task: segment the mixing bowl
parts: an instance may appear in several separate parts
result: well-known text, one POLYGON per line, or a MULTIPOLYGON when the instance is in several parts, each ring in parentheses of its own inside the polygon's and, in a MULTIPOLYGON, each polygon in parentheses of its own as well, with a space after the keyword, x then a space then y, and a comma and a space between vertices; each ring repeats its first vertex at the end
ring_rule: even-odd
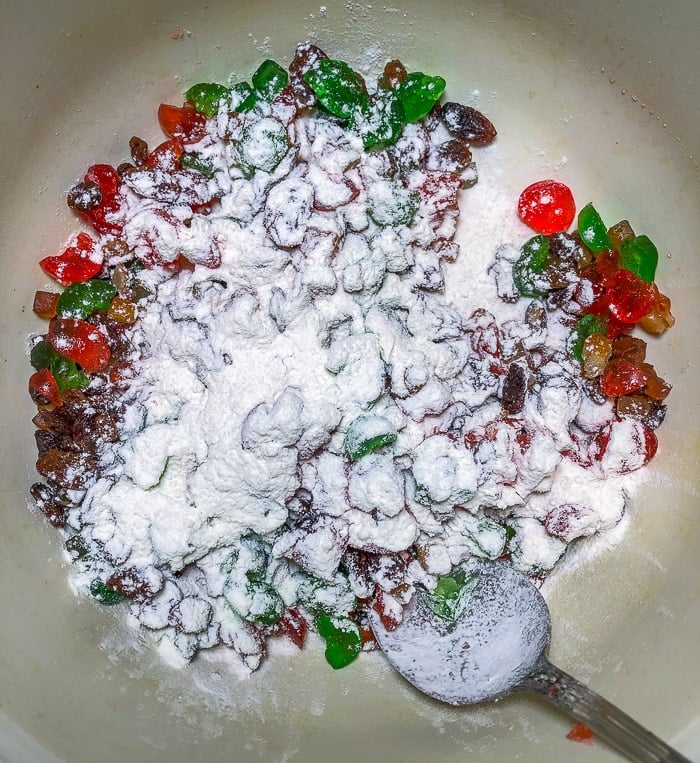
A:
POLYGON ((55 531, 27 509, 35 458, 27 383, 26 336, 42 326, 30 311, 33 291, 47 283, 36 263, 73 233, 75 222, 64 203, 65 192, 91 162, 123 162, 131 134, 157 141, 156 105, 162 101, 178 103, 187 84, 249 74, 265 57, 288 61, 296 43, 308 39, 359 67, 399 56, 414 69, 444 74, 451 100, 474 99, 500 129, 495 159, 482 168, 481 183, 497 182, 514 197, 530 181, 551 175, 565 180, 582 200, 594 199, 610 220, 630 217, 661 247, 659 278, 671 298, 678 325, 651 348, 657 368, 674 383, 667 420, 660 432, 660 449, 632 503, 625 532, 579 551, 580 563, 567 565, 546 587, 554 621, 552 657, 691 756, 700 759, 700 692, 697 650, 700 639, 700 513, 697 506, 699 397, 697 392, 699 261, 700 48, 697 44, 700 6, 695 0, 591 0, 586 3, 534 0, 368 3, 301 0, 295 3, 210 0, 83 0, 4 2, 0 6, 0 55, 3 77, 0 209, 2 217, 1 346, 2 375, 0 590, 0 758, 6 763, 65 763, 267 761, 504 761, 615 760, 601 744, 590 748, 565 740, 570 723, 534 700, 514 696, 493 706, 459 709, 440 706, 410 690, 377 655, 364 656, 344 671, 331 672, 317 643, 296 656, 279 647, 265 669, 248 679, 205 659, 179 672, 165 667, 116 614, 75 598, 66 585, 66 566, 55 531))

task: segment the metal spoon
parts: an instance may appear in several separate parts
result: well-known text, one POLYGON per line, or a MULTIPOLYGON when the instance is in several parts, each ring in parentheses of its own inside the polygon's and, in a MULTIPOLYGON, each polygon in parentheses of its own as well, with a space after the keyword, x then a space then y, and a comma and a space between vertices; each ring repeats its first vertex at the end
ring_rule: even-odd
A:
POLYGON ((378 616, 373 615, 371 624, 379 645, 398 672, 425 694, 453 705, 465 705, 501 698, 513 691, 529 691, 539 694, 587 726, 600 738, 631 760, 642 763, 691 762, 620 710, 574 678, 550 663, 545 655, 550 639, 550 613, 542 595, 529 580, 506 563, 473 560, 463 567, 469 577, 454 620, 437 615, 429 606, 425 595, 417 594, 405 609, 402 623, 392 632, 384 628, 378 616))

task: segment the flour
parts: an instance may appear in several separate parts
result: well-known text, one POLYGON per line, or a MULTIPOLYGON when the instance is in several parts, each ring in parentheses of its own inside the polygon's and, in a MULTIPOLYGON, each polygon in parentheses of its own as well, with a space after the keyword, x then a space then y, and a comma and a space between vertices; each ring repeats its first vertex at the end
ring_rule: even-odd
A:
POLYGON ((88 552, 75 563, 71 581, 77 592, 115 576, 132 595, 131 622, 152 632, 169 661, 187 661, 202 649, 228 646, 251 671, 261 665, 268 636, 288 632, 288 612, 367 618, 356 600, 364 599, 398 621, 417 583, 432 589, 438 576, 473 558, 497 559, 507 552, 516 568, 535 576, 549 572, 574 540, 611 528, 621 519, 634 480, 626 474, 642 466, 644 429, 635 419, 616 420, 610 403, 593 401, 566 347, 572 319, 565 309, 522 298, 513 288, 512 269, 524 233, 509 197, 498 184, 498 150, 483 150, 488 172, 477 184, 474 165, 441 167, 450 135, 442 123, 409 126, 394 147, 372 153, 336 121, 276 102, 243 114, 229 113, 225 103, 200 143, 186 148, 213 169, 209 179, 194 170, 138 169, 124 179, 124 242, 147 266, 138 281, 152 293, 130 335, 137 373, 125 395, 126 411, 119 440, 102 448, 100 475, 67 518, 66 536, 79 535, 88 552), (593 435, 607 431, 607 446, 592 463, 593 435), (171 272, 183 256, 191 267, 171 272))

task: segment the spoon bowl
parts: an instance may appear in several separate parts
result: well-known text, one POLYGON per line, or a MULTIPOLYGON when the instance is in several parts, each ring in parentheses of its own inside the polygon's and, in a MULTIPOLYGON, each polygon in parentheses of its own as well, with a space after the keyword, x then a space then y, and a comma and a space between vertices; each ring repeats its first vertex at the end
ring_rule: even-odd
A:
POLYGON ((371 625, 377 640, 389 661, 403 677, 425 694, 452 705, 468 705, 501 698, 513 691, 529 691, 540 695, 588 726, 598 736, 631 760, 643 763, 691 763, 687 759, 623 712, 574 678, 550 663, 546 656, 551 630, 550 613, 544 598, 531 581, 506 563, 473 559, 461 566, 466 580, 449 615, 437 612, 426 592, 420 590, 405 608, 402 621, 394 630, 387 630, 376 613, 371 614, 371 625))

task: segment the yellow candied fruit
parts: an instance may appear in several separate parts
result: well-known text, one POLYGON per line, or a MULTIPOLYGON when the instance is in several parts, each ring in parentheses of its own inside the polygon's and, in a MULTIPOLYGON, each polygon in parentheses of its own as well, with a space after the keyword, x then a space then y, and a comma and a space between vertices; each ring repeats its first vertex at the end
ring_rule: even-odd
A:
POLYGON ((599 333, 591 333, 584 342, 581 353, 582 357, 582 372, 584 377, 588 379, 592 379, 600 376, 605 368, 612 353, 612 342, 606 337, 599 333))
POLYGON ((622 220, 608 229, 608 235, 611 241, 613 249, 619 250, 624 241, 635 236, 635 233, 628 220, 622 220))
POLYGON ((107 316, 118 322, 129 325, 134 324, 137 318, 137 305, 132 301, 116 295, 112 301, 107 316))
POLYGON ((646 332, 653 335, 661 334, 671 327, 675 324, 675 319, 670 310, 671 304, 670 298, 663 294, 654 286, 656 301, 655 305, 651 312, 639 320, 638 325, 646 332))

